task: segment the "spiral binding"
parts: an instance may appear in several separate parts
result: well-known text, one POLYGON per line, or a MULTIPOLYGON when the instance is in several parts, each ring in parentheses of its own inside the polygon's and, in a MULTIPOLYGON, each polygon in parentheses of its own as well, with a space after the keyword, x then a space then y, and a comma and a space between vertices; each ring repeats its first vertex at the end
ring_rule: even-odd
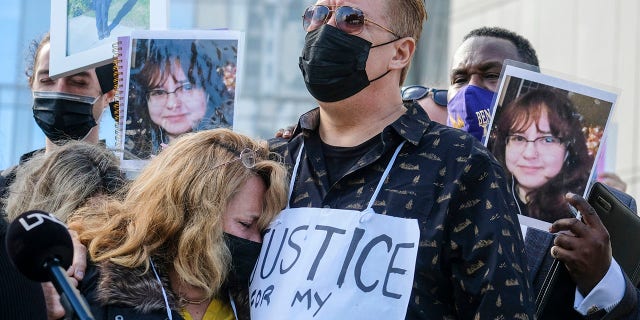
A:
POLYGON ((124 97, 124 90, 123 86, 124 84, 121 71, 124 66, 122 64, 123 62, 121 48, 122 40, 117 40, 119 41, 113 43, 112 47, 112 51, 114 56, 113 61, 113 74, 114 88, 117 88, 117 93, 115 99, 113 116, 114 114, 115 124, 116 149, 121 149, 121 126, 120 103, 124 97))

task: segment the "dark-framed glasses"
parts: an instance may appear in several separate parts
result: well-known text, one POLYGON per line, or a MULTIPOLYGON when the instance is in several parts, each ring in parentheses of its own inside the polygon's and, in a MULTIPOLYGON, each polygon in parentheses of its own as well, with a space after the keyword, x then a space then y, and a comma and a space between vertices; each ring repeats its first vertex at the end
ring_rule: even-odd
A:
POLYGON ((165 104, 170 94, 175 94, 177 98, 181 98, 186 95, 193 93, 195 87, 191 82, 185 81, 187 82, 181 82, 179 86, 172 91, 168 91, 160 88, 152 89, 147 92, 147 99, 150 104, 165 104))
POLYGON ((303 27, 306 32, 312 31, 318 28, 322 25, 328 22, 332 14, 335 15, 336 25, 339 29, 348 34, 355 35, 361 33, 366 22, 373 24, 390 33, 398 38, 402 38, 391 30, 371 20, 366 18, 362 10, 360 9, 349 6, 337 6, 332 10, 329 6, 319 5, 313 5, 306 8, 302 17, 303 21, 303 27))
POLYGON ((410 86, 406 86, 401 88, 401 93, 403 101, 406 102, 416 101, 422 99, 430 94, 431 94, 434 101, 437 104, 444 107, 447 107, 447 89, 441 89, 431 88, 420 85, 412 85, 410 86))
POLYGON ((524 149, 528 143, 533 143, 536 148, 543 150, 553 149, 565 146, 564 141, 560 138, 550 135, 541 136, 534 139, 530 140, 525 137, 521 135, 515 134, 506 136, 506 144, 510 147, 516 149, 524 149))
POLYGON ((250 169, 254 167, 256 163, 257 156, 255 151, 249 148, 244 148, 237 157, 228 161, 219 164, 214 166, 212 170, 239 160, 246 168, 250 169))

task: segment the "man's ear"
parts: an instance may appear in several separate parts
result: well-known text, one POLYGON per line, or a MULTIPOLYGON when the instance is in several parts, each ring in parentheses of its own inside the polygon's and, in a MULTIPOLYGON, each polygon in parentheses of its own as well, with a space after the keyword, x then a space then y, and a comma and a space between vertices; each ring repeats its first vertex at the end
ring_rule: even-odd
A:
POLYGON ((411 37, 407 37, 400 39, 395 42, 396 53, 390 62, 389 69, 402 69, 409 65, 412 59, 413 55, 415 51, 416 45, 415 39, 411 37))
POLYGON ((97 104, 101 107, 103 108, 107 107, 108 104, 114 101, 114 100, 116 93, 115 89, 102 94, 103 95, 99 96, 98 101, 95 103, 97 104))
POLYGON ((108 102, 113 102, 115 98, 116 94, 116 90, 114 89, 111 90, 103 94, 103 96, 106 100, 108 102))

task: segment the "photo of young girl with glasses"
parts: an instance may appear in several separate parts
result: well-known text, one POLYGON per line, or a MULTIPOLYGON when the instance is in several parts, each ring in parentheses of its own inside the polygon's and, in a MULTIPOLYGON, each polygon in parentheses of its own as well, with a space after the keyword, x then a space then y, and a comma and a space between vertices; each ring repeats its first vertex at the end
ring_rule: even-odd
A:
POLYGON ((588 181, 590 172, 594 160, 587 152, 586 139, 583 133, 583 117, 579 114, 566 93, 556 89, 541 88, 531 90, 521 95, 505 107, 496 118, 489 144, 489 148, 504 167, 511 190, 521 214, 549 222, 562 218, 572 217, 564 196, 568 191, 582 196, 588 181))
POLYGON ((233 123, 234 88, 228 87, 229 81, 229 70, 235 71, 237 56, 237 40, 187 39, 134 39, 132 43, 135 58, 132 62, 127 112, 127 129, 125 133, 125 150, 132 154, 125 154, 125 159, 147 159, 156 154, 171 141, 184 133, 215 128, 231 128, 233 123))

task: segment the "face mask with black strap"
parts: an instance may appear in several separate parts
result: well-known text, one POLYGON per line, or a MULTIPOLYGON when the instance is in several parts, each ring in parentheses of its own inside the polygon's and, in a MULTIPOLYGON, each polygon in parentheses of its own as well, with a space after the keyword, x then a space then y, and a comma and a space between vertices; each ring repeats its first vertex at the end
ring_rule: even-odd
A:
POLYGON ((261 247, 261 243, 238 237, 224 232, 224 240, 231 254, 232 259, 230 272, 227 279, 227 284, 244 286, 248 286, 249 278, 260 254, 261 247))
POLYGON ((396 39, 374 46, 368 41, 357 36, 348 34, 335 27, 326 24, 306 34, 302 55, 299 59, 299 67, 302 73, 307 89, 314 98, 323 102, 335 102, 351 97, 365 88, 372 82, 379 79, 388 74, 390 70, 372 80, 369 79, 365 69, 370 49, 388 44, 398 40, 396 39))
POLYGON ((33 115, 36 122, 48 139, 58 144, 66 140, 82 140, 88 135, 91 129, 97 125, 96 121, 93 115, 93 104, 97 101, 98 97, 91 97, 59 92, 35 91, 33 94, 33 115))

